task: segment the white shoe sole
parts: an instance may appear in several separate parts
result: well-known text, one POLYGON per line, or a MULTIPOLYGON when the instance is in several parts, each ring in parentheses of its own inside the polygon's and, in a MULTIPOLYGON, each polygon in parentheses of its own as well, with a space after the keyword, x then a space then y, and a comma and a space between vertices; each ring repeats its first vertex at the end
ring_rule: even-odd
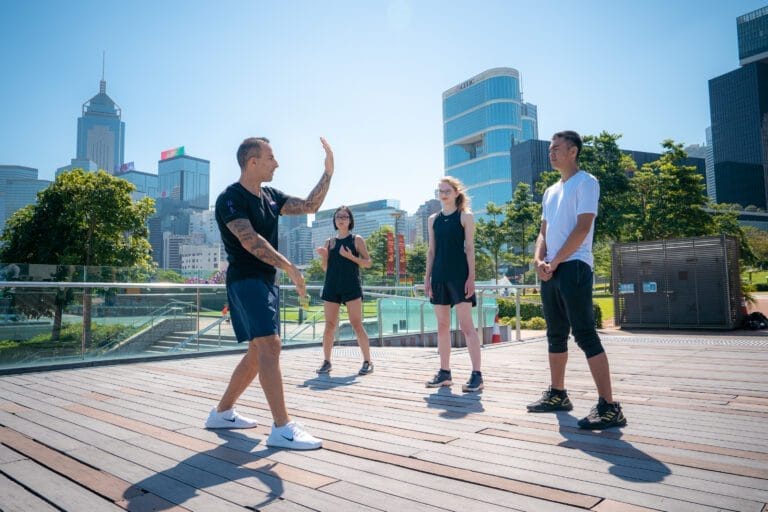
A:
POLYGON ((267 438, 266 444, 268 447, 289 449, 296 450, 310 450, 322 448, 322 443, 321 439, 316 442, 306 442, 290 441, 281 437, 274 439, 267 438))

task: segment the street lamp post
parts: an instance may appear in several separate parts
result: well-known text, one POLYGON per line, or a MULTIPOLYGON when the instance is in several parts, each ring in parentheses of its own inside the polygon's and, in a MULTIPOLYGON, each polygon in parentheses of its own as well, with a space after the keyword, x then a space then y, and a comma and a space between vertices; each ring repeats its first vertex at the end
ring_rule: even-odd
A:
POLYGON ((394 212, 390 214, 394 217, 394 245, 395 267, 395 286, 398 286, 400 282, 400 258, 399 251, 398 228, 398 220, 403 214, 399 212, 394 212))

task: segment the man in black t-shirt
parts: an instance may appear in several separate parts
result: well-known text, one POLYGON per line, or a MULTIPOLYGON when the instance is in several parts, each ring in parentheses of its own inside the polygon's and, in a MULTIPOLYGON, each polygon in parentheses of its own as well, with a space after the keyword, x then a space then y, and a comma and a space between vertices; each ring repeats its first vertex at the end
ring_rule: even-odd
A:
POLYGON ((271 181, 278 166, 267 138, 247 138, 239 147, 237 157, 241 172, 240 180, 230 186, 217 198, 215 212, 229 264, 227 275, 227 290, 231 321, 238 341, 249 343, 248 351, 234 371, 228 386, 217 407, 213 408, 206 422, 206 428, 251 428, 256 426, 257 421, 238 414, 234 407, 236 401, 258 375, 273 418, 272 430, 267 440, 267 446, 301 449, 319 448, 323 442, 308 433, 297 423, 290 420, 285 405, 279 358, 281 347, 279 332, 279 292, 275 282, 276 267, 282 269, 296 286, 299 296, 306 296, 306 286, 301 271, 277 251, 278 215, 296 215, 317 212, 327 193, 334 168, 333 153, 326 140, 320 139, 325 151, 325 170, 319 182, 305 199, 291 197, 276 189, 261 185, 271 181))

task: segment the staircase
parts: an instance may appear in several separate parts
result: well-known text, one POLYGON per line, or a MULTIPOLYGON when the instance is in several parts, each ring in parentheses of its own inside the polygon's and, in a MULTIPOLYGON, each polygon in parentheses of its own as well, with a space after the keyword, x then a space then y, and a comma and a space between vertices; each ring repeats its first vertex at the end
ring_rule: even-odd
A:
MULTIPOLYGON (((238 343, 230 328, 227 333, 223 328, 221 334, 211 332, 202 334, 196 339, 187 342, 186 346, 174 351, 178 353, 184 353, 202 351, 206 351, 224 349, 231 349, 246 346, 238 343)), ((196 331, 178 331, 169 334, 158 340, 144 350, 145 353, 156 355, 169 353, 191 337, 195 335, 196 331)))

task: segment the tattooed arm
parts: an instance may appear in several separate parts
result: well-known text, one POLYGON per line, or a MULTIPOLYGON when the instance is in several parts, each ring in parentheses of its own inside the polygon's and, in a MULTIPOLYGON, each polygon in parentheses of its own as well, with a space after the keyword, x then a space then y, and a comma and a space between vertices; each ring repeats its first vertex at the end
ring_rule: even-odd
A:
POLYGON ((246 219, 239 218, 231 221, 227 224, 228 229, 238 238, 243 248, 260 260, 268 264, 285 271, 291 280, 296 286, 297 291, 300 296, 305 296, 306 292, 306 286, 303 276, 296 266, 281 254, 264 238, 255 231, 250 221, 246 219))
POLYGON ((286 215, 296 215, 310 213, 316 213, 319 209, 326 196, 334 170, 334 159, 332 149, 326 140, 321 137, 321 142, 325 151, 325 170, 320 180, 307 197, 306 199, 294 197, 289 197, 281 209, 281 214, 286 215))

